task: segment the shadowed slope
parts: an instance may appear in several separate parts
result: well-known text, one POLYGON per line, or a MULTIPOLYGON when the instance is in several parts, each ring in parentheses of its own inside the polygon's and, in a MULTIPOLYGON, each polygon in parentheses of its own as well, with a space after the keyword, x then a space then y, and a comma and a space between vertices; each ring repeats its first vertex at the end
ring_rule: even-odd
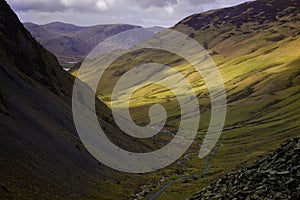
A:
MULTIPOLYGON (((27 30, 23 26, 5 1, 0 0, 0 120, 0 199, 71 199, 128 198, 131 194, 131 188, 137 187, 123 183, 120 179, 123 175, 107 168, 96 160, 86 151, 77 135, 72 116, 71 103, 74 78, 62 70, 55 57, 36 42, 27 30), (119 189, 122 182, 127 188, 119 189)), ((130 144, 131 139, 100 118, 99 121, 112 137, 121 136, 116 142, 130 144)), ((98 101, 96 106, 105 120, 110 121, 109 109, 98 101)))

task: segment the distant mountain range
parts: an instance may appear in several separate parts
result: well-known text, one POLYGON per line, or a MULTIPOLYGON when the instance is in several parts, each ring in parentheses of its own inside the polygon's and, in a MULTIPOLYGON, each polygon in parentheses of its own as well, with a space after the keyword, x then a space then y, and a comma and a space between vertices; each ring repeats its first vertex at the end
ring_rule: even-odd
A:
MULTIPOLYGON (((121 32, 139 28, 143 27, 139 26, 124 24, 99 25, 87 27, 73 25, 59 22, 55 22, 43 25, 39 25, 27 22, 28 23, 24 23, 25 28, 31 32, 32 36, 44 46, 48 50, 56 55, 58 59, 61 64, 66 64, 83 60, 87 54, 101 42, 108 38, 121 32)), ((146 35, 153 34, 162 29, 161 27, 153 27, 146 29, 144 35, 146 35)))

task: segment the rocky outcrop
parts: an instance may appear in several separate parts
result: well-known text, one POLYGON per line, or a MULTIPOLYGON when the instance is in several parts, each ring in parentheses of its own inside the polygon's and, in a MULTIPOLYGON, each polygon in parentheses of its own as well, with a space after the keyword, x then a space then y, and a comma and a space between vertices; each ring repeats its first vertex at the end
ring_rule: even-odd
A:
POLYGON ((285 142, 277 151, 252 166, 237 173, 233 173, 226 176, 215 183, 207 187, 191 198, 192 200, 209 199, 248 199, 246 200, 255 199, 300 199, 300 162, 299 158, 300 152, 300 136, 298 138, 285 142))

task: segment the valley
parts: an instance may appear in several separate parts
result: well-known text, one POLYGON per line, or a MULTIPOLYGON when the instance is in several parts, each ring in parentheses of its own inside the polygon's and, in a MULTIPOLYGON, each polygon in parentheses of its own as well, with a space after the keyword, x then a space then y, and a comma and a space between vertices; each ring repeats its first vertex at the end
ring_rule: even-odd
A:
MULTIPOLYGON (((154 186, 145 197, 151 199, 186 199, 212 181, 216 180, 229 172, 235 171, 249 165, 275 149, 285 140, 299 135, 299 112, 298 105, 300 105, 299 83, 300 79, 299 62, 300 53, 298 49, 300 41, 299 2, 290 0, 288 4, 281 4, 277 1, 273 1, 265 8, 266 1, 256 1, 229 8, 192 16, 185 19, 172 28, 192 37, 206 48, 216 63, 224 81, 228 99, 226 124, 218 145, 219 149, 210 160, 210 170, 206 174, 207 163, 197 158, 197 154, 192 154, 189 160, 181 159, 180 164, 175 163, 163 171, 166 180, 158 186, 154 186), (259 15, 260 17, 253 19, 249 17, 259 15), (179 172, 177 175, 173 173, 176 168, 179 172), (230 21, 230 19, 240 19, 240 21, 230 21), (195 179, 194 174, 202 174, 195 179), (263 23, 259 19, 264 19, 263 23)), ((201 121, 199 125, 199 136, 203 136, 207 129, 207 124, 210 118, 210 103, 208 91, 202 78, 198 76, 184 60, 165 52, 145 51, 139 51, 122 57, 113 63, 114 67, 107 70, 99 89, 99 98, 109 106, 111 105, 111 97, 112 89, 119 78, 117 71, 122 69, 122 75, 136 65, 149 62, 164 63, 181 72, 193 85, 193 89, 197 95, 201 111, 201 121)), ((137 123, 143 125, 149 123, 148 110, 150 105, 159 102, 168 110, 168 120, 165 129, 161 134, 161 139, 154 142, 157 144, 170 138, 164 133, 166 130, 175 132, 180 122, 178 103, 175 96, 160 86, 149 84, 136 91, 132 96, 130 103, 131 116, 137 123)), ((197 152, 203 140, 197 138, 187 154, 197 152)), ((172 76, 167 76, 168 81, 173 83, 172 76)), ((150 146, 155 144, 149 143, 150 146)))
MULTIPOLYGON (((21 23, 6 1, 0 0, 0 91, 0 199, 147 199, 151 200, 188 199, 198 199, 220 195, 223 188, 238 177, 257 162, 269 162, 274 169, 279 170, 283 160, 272 162, 273 156, 266 156, 274 151, 285 141, 291 138, 289 146, 276 151, 295 155, 298 151, 298 140, 300 129, 300 50, 300 0, 259 0, 234 6, 192 15, 182 20, 169 29, 186 35, 199 43, 211 57, 223 79, 227 98, 227 113, 224 129, 216 145, 206 157, 199 159, 199 151, 205 140, 212 114, 212 106, 210 94, 205 80, 184 57, 159 49, 137 48, 146 44, 163 44, 164 40, 156 37, 163 28, 158 27, 142 30, 140 26, 121 24, 100 25, 91 27, 85 27, 57 22, 43 25, 28 23, 21 23), (78 135, 72 111, 72 95, 75 78, 79 76, 82 87, 90 92, 89 81, 93 80, 98 69, 96 63, 115 56, 122 51, 126 52, 116 59, 104 72, 96 89, 95 106, 98 121, 109 140, 122 149, 137 153, 151 152, 167 145, 176 135, 181 123, 180 96, 196 95, 201 115, 197 135, 189 149, 176 161, 167 167, 153 172, 136 174, 117 171, 106 166, 93 157, 83 144, 78 135), (121 112, 127 96, 130 96, 129 109, 132 120, 140 126, 146 126, 152 121, 149 116, 151 105, 160 104, 165 108, 167 116, 166 122, 162 130, 152 138, 137 138, 127 134, 119 128, 113 117, 112 105, 117 105, 121 112), (161 75, 160 80, 177 88, 180 94, 176 94, 166 87, 152 82, 147 82, 132 92, 133 86, 126 82, 123 86, 123 97, 113 98, 114 87, 125 74, 137 66, 143 66, 136 69, 148 73, 147 78, 138 73, 130 79, 146 80, 158 74, 159 70, 149 69, 144 65, 148 63, 158 63, 166 65, 172 69, 161 75), (97 44, 110 37, 137 28, 141 30, 138 38, 130 34, 125 46, 116 46, 113 42, 107 45, 117 50, 96 59, 88 57, 82 62, 91 65, 92 71, 78 73, 81 62, 97 44), (191 88, 184 86, 174 71, 178 72, 191 84, 191 88), (76 64, 68 73, 62 69, 71 67, 76 64), (213 183, 217 183, 219 190, 214 191, 213 183), (132 45, 131 52, 124 51, 132 45)), ((193 60, 197 60, 199 55, 194 55, 192 48, 185 52, 193 60)), ((88 117, 81 116, 87 130, 91 129, 88 117)), ((299 181, 298 172, 291 165, 286 170, 293 170, 295 181, 299 181)), ((281 153, 279 157, 290 160, 289 154, 281 153)), ((259 166, 260 173, 265 174, 264 170, 259 166)), ((156 125, 150 129, 157 130, 156 125)), ((233 186, 240 189, 238 185, 233 186)))

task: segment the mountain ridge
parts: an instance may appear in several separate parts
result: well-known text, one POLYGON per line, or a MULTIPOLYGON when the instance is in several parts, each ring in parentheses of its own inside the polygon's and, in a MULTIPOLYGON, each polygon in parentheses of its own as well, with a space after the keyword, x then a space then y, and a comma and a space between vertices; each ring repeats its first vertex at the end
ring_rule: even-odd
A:
POLYGON ((121 32, 142 27, 139 26, 126 24, 109 24, 89 26, 76 26, 76 25, 59 22, 55 22, 42 25, 35 24, 26 22, 24 25, 31 33, 35 39, 41 43, 45 48, 56 55, 61 64, 67 64, 70 62, 77 62, 83 60, 88 53, 96 46, 105 39, 121 32))
MULTIPOLYGON (((74 78, 62 69, 55 56, 42 47, 30 34, 21 23, 6 1, 0 0, 0 43, 1 47, 0 52, 0 136, 1 143, 0 148, 0 199, 88 199, 111 198, 128 198, 135 187, 119 189, 123 183, 125 175, 118 173, 100 163, 86 150, 77 134, 72 115, 72 95, 74 78)), ((99 122, 105 129, 110 137, 122 137, 115 142, 132 144, 132 139, 123 134, 120 130, 116 129, 114 124, 107 122, 111 120, 110 111, 101 101, 96 101, 96 109, 100 111, 99 122)), ((82 87, 89 88, 82 83, 82 87)), ((134 147, 139 149, 139 145, 134 147)))

